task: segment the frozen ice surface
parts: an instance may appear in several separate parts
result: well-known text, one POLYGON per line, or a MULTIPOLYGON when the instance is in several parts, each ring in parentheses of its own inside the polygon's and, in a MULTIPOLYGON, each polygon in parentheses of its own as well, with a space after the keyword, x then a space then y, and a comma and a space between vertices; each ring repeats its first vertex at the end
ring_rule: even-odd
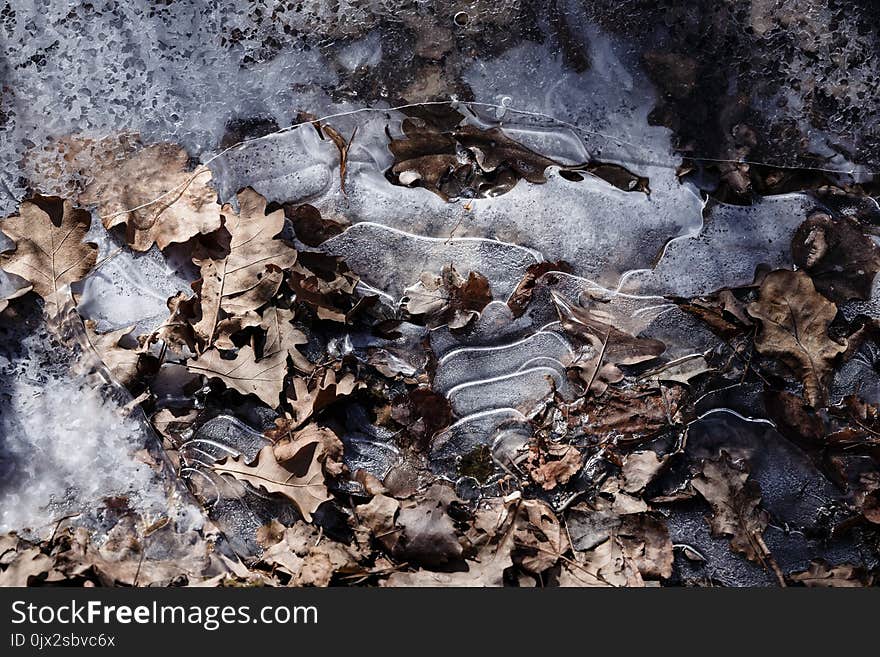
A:
POLYGON ((480 238, 432 238, 415 235, 370 222, 364 222, 355 225, 321 245, 321 250, 343 257, 347 265, 368 285, 384 292, 398 301, 404 294, 404 290, 418 280, 422 272, 439 273, 444 266, 452 264, 464 278, 471 272, 479 272, 489 279, 493 298, 506 301, 526 272, 528 267, 542 260, 540 254, 517 245, 480 238))
POLYGON ((771 268, 786 268, 791 266, 790 247, 792 238, 797 228, 818 204, 806 194, 787 194, 776 196, 764 197, 750 206, 715 204, 710 207, 702 229, 689 235, 677 238, 667 245, 656 267, 651 270, 637 271, 628 276, 622 285, 624 289, 646 294, 674 295, 682 297, 706 295, 724 288, 748 285, 754 281, 755 268, 759 265, 766 265, 771 268))
POLYGON ((537 366, 490 379, 471 381, 451 389, 447 394, 453 409, 460 417, 500 407, 513 408, 527 414, 534 410, 537 405, 555 390, 560 390, 563 397, 570 396, 564 372, 557 367, 537 366))
MULTIPOLYGON (((183 144, 193 155, 218 147, 229 120, 264 115, 281 125, 292 124, 299 110, 317 111, 326 104, 320 84, 332 85, 336 76, 317 51, 288 44, 271 56, 255 57, 256 43, 235 43, 232 34, 249 20, 240 3, 228 0, 212 3, 185 1, 166 5, 132 0, 109 4, 28 0, 14 3, 14 11, 4 13, 0 28, 0 42, 4 55, 4 85, 15 90, 15 106, 9 109, 13 119, 3 126, 4 142, 12 146, 2 156, 3 181, 8 191, 20 194, 16 170, 18 158, 28 151, 31 178, 47 192, 52 192, 54 168, 41 162, 33 144, 43 147, 49 138, 61 138, 75 133, 99 137, 124 132, 138 132, 148 143, 170 140, 183 144)), ((323 3, 315 3, 300 15, 306 24, 323 3)))
MULTIPOLYGON (((373 164, 349 161, 345 195, 341 191, 338 176, 332 176, 330 187, 317 197, 313 195, 316 184, 311 182, 299 188, 290 188, 278 200, 297 200, 311 203, 327 217, 342 216, 354 223, 366 221, 416 235, 447 240, 454 238, 487 238, 538 251, 546 260, 564 260, 572 264, 576 273, 607 285, 615 284, 621 275, 630 269, 651 267, 669 239, 693 231, 700 225, 702 202, 694 191, 677 183, 675 188, 653 190, 650 195, 640 192, 625 192, 598 178, 589 176, 578 182, 567 180, 551 168, 543 185, 521 181, 508 193, 493 198, 474 198, 466 202, 448 203, 430 191, 420 188, 409 189, 391 184, 373 164), (627 231, 620 230, 623 217, 627 223, 627 231)), ((292 172, 280 167, 282 180, 300 180, 311 167, 306 153, 302 153, 292 172)), ((363 258, 382 257, 368 244, 363 244, 363 258)), ((238 179, 238 186, 254 185, 257 181, 245 176, 238 179)))
POLYGON ((528 337, 516 342, 485 347, 463 347, 447 353, 439 359, 434 384, 436 390, 446 392, 455 387, 478 380, 493 378, 521 369, 523 365, 539 357, 556 363, 560 371, 564 369, 565 363, 574 352, 563 336, 547 331, 540 331, 528 337))
POLYGON ((510 450, 511 442, 524 444, 531 435, 531 428, 526 417, 517 410, 509 408, 499 408, 474 414, 458 421, 437 435, 431 445, 430 462, 433 471, 455 479, 460 472, 460 465, 463 457, 482 447, 491 449, 497 445, 506 455, 510 450))
POLYGON ((501 104, 505 101, 511 108, 501 119, 505 121, 523 120, 516 114, 522 114, 538 123, 567 124, 580 134, 587 151, 596 159, 628 165, 660 165, 666 168, 665 175, 660 168, 656 172, 668 186, 674 178, 674 167, 667 167, 677 159, 671 155, 670 131, 662 126, 650 125, 648 116, 656 103, 656 93, 642 71, 638 57, 626 43, 619 43, 586 21, 572 36, 585 50, 591 64, 588 69, 578 73, 563 62, 563 55, 550 41, 539 43, 527 42, 508 50, 499 56, 475 62, 464 76, 479 102, 501 104))
POLYGON ((23 338, 13 347, 0 353, 0 454, 0 532, 25 529, 37 536, 45 537, 53 531, 55 523, 66 515, 77 514, 84 525, 100 525, 100 510, 109 498, 125 498, 130 508, 151 522, 169 513, 167 490, 160 476, 136 455, 148 445, 149 433, 140 420, 126 414, 119 405, 91 381, 71 368, 73 357, 44 333, 37 332, 23 338))
POLYGON ((180 292, 192 295, 190 284, 195 276, 186 271, 181 272, 154 246, 148 252, 136 253, 126 249, 110 257, 94 269, 82 283, 82 292, 77 308, 82 317, 97 321, 97 330, 101 332, 111 331, 131 326, 135 327, 134 336, 151 332, 166 320, 169 313, 167 302, 169 298, 180 292))

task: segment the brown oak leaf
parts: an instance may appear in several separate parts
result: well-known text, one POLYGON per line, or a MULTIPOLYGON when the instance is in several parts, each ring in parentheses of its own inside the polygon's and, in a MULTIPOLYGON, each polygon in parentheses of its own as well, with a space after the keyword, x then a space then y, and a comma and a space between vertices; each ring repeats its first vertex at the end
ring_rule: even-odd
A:
POLYGON ((306 522, 311 522, 312 514, 321 504, 330 499, 325 483, 322 466, 317 457, 317 451, 308 446, 303 448, 310 452, 305 459, 294 458, 288 459, 283 466, 274 455, 273 446, 267 445, 261 449, 253 461, 245 462, 244 457, 227 457, 217 461, 211 466, 216 473, 228 475, 271 493, 281 494, 294 503, 306 522))
MULTIPOLYGON (((45 300, 47 313, 51 316, 57 314, 59 302, 58 293, 66 286, 83 278, 95 264, 97 256, 97 245, 83 242, 91 222, 90 214, 86 211, 74 208, 70 202, 56 197, 37 197, 22 203, 19 214, 0 221, 0 228, 15 244, 15 250, 0 253, 0 266, 5 271, 25 279, 36 293, 45 300)), ((19 296, 31 288, 20 289, 9 298, 19 296)))
POLYGON ((846 345, 834 341, 828 334, 828 328, 838 312, 836 305, 817 292, 809 276, 802 271, 779 270, 769 273, 760 285, 759 300, 748 305, 749 314, 760 321, 761 329, 755 341, 755 346, 761 354, 774 357, 789 366, 803 382, 805 399, 813 406, 823 405, 834 360, 846 350, 846 345))
POLYGON ((287 352, 278 352, 257 361, 253 349, 249 346, 243 346, 232 359, 224 359, 220 351, 212 348, 196 358, 192 358, 187 361, 187 368, 192 372, 223 381, 227 386, 245 394, 254 394, 273 409, 279 405, 279 397, 283 389, 283 383, 287 368, 287 352))
POLYGON ((189 156, 183 148, 172 144, 164 143, 147 147, 123 161, 113 161, 91 173, 95 177, 78 198, 84 205, 96 205, 106 229, 125 223, 127 243, 136 251, 146 251, 155 243, 161 250, 173 243, 182 243, 198 234, 207 234, 220 228, 221 220, 215 191, 210 185, 212 172, 202 165, 193 171, 188 170, 189 156))

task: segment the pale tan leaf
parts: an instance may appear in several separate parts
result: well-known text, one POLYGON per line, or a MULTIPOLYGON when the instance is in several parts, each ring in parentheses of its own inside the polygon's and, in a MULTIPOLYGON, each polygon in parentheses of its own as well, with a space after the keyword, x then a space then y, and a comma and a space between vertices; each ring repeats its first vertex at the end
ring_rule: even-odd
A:
POLYGON ((119 342, 122 338, 131 333, 133 327, 128 327, 102 334, 97 333, 95 329, 96 323, 89 319, 85 324, 87 340, 108 369, 115 380, 126 387, 135 379, 138 373, 138 366, 140 355, 137 351, 120 347, 119 342))
POLYGON ((211 173, 207 167, 200 167, 193 171, 188 170, 189 155, 181 146, 164 143, 147 147, 121 162, 113 161, 93 172, 94 179, 79 197, 80 202, 87 205, 96 205, 106 229, 125 223, 127 243, 136 251, 146 251, 155 243, 162 250, 170 244, 184 242, 198 234, 207 234, 220 228, 221 222, 216 192, 210 187, 211 173))
POLYGON ((271 306, 263 311, 260 325, 266 332, 266 336, 264 348, 264 353, 269 354, 281 351, 286 351, 292 360, 294 367, 305 373, 311 372, 314 368, 311 362, 300 353, 296 347, 308 343, 308 339, 303 332, 293 326, 294 313, 290 310, 271 306))
POLYGON ((83 242, 91 221, 88 211, 76 209, 68 202, 54 197, 38 197, 33 201, 22 202, 19 215, 8 217, 0 222, 0 230, 15 242, 15 251, 0 253, 0 264, 3 270, 26 280, 37 294, 45 300, 47 313, 52 316, 57 312, 58 292, 66 286, 83 278, 96 263, 97 245, 83 242))
POLYGON ((325 483, 321 465, 317 458, 312 458, 306 468, 295 472, 282 467, 275 458, 272 446, 268 445, 262 448, 253 462, 247 464, 242 457, 227 457, 216 462, 212 467, 217 473, 230 475, 235 478, 272 493, 277 493, 286 497, 294 503, 306 521, 311 522, 313 512, 324 502, 330 499, 325 483))
POLYGON ((219 350, 215 349, 208 350, 198 357, 187 361, 187 368, 192 372, 204 375, 209 378, 218 378, 228 386, 244 394, 254 394, 272 408, 278 407, 286 370, 287 353, 280 352, 257 361, 251 346, 244 346, 239 350, 234 359, 223 359, 219 350))
POLYGON ((284 213, 281 209, 266 215, 266 200, 251 189, 245 189, 237 195, 240 211, 237 215, 229 204, 222 207, 224 225, 230 236, 228 255, 218 260, 208 257, 194 258, 193 262, 201 268, 201 278, 199 294, 202 312, 201 320, 194 325, 194 329, 207 348, 213 343, 218 324, 225 314, 240 314, 257 309, 272 298, 280 285, 282 271, 292 266, 297 260, 297 251, 276 237, 284 226, 284 213))

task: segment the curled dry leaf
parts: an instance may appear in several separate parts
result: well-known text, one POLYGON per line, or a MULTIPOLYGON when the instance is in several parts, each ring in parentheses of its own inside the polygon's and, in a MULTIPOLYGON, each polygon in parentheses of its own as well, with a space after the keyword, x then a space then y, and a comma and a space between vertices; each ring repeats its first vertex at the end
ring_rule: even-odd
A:
MULTIPOLYGON (((22 203, 19 215, 11 216, 0 221, 0 228, 15 244, 15 250, 0 253, 0 266, 5 271, 25 279, 36 293, 46 301, 46 313, 52 316, 57 313, 59 301, 58 292, 66 286, 83 278, 95 264, 97 256, 97 245, 83 242, 90 227, 91 219, 87 211, 77 209, 68 201, 55 197, 38 197, 22 203)), ((20 296, 31 288, 16 291, 9 299, 20 296)))
POLYGON ((318 209, 308 204, 295 206, 289 205, 284 206, 285 216, 291 221, 297 239, 304 244, 311 247, 316 247, 331 238, 343 232, 349 224, 336 219, 324 218, 318 209))
POLYGON ((100 334, 95 331, 95 322, 88 319, 85 323, 87 340, 108 369, 115 380, 123 386, 128 386, 137 378, 140 355, 138 351, 119 346, 120 340, 132 332, 132 327, 123 328, 116 331, 100 334))
POLYGON ((289 499, 301 513, 306 522, 311 522, 312 514, 323 503, 331 498, 327 490, 316 442, 304 446, 301 452, 284 461, 284 465, 277 461, 271 444, 263 447, 252 462, 246 463, 243 457, 227 457, 217 461, 212 466, 213 470, 222 475, 228 475, 271 493, 278 493, 289 499))
POLYGON ((201 282, 198 289, 201 306, 201 319, 192 327, 206 349, 213 343, 219 322, 225 317, 256 310, 274 296, 281 283, 284 270, 293 266, 297 259, 297 251, 276 237, 284 226, 284 213, 280 209, 266 215, 266 200, 251 189, 246 189, 237 195, 240 212, 236 214, 230 205, 223 205, 224 226, 230 237, 227 256, 217 259, 200 254, 192 260, 201 269, 201 282))
POLYGON ((347 396, 364 385, 363 382, 357 380, 353 374, 347 374, 337 381, 337 375, 334 369, 326 369, 316 375, 307 379, 297 377, 293 379, 292 390, 288 389, 287 393, 288 401, 293 409, 293 415, 291 419, 294 427, 299 426, 315 414, 341 397, 347 396))
POLYGON ((215 348, 206 351, 197 358, 192 358, 187 361, 187 368, 194 373, 221 380, 229 387, 245 394, 254 394, 270 407, 275 408, 279 405, 279 397, 283 389, 283 384, 287 369, 287 352, 278 352, 257 361, 253 350, 249 345, 240 348, 233 359, 224 359, 221 352, 215 348))
POLYGON ((833 370, 833 362, 846 348, 846 344, 840 344, 829 337, 828 328, 838 312, 836 305, 817 292, 809 276, 802 271, 779 270, 769 273, 761 284, 758 301, 751 303, 748 307, 749 314, 760 321, 761 329, 754 344, 761 354, 777 358, 791 368, 803 382, 805 399, 813 406, 821 406, 825 399, 827 385, 833 370))
POLYGON ((528 456, 523 466, 533 481, 548 491, 565 484, 580 471, 583 464, 583 457, 579 450, 568 444, 551 443, 547 444, 533 443, 530 447, 528 456))
POLYGON ((857 222, 847 216, 835 221, 829 215, 820 212, 809 217, 798 229, 792 239, 791 249, 795 264, 809 273, 817 290, 838 304, 853 299, 866 299, 870 297, 874 278, 880 268, 880 247, 868 236, 861 231, 857 222))
POLYGON ((348 267, 340 257, 314 252, 303 252, 291 270, 289 285, 296 294, 297 300, 311 306, 319 319, 347 323, 349 312, 353 309, 354 303, 353 295, 359 279, 348 267))
POLYGON ((197 349, 195 332, 192 325, 197 319, 199 311, 197 297, 193 297, 181 292, 167 300, 167 304, 170 314, 168 318, 150 337, 150 341, 162 340, 167 347, 175 354, 196 353, 197 349))
POLYGON ((478 317, 480 312, 493 299, 488 280, 483 275, 476 272, 470 272, 466 280, 450 265, 446 265, 438 277, 425 271, 421 276, 418 283, 406 289, 401 305, 410 315, 424 318, 425 324, 432 328, 446 324, 452 329, 461 329, 478 317))
POLYGON ((832 566, 822 559, 812 561, 807 570, 799 573, 792 574, 789 578, 795 582, 801 583, 808 587, 864 587, 873 585, 873 577, 861 568, 847 564, 832 566))
POLYGON ((619 369, 619 365, 633 365, 654 359, 665 351, 665 345, 658 340, 633 336, 593 317, 590 310, 573 304, 554 292, 553 297, 563 328, 569 336, 580 341, 586 345, 587 351, 574 365, 587 388, 597 394, 603 393, 610 384, 620 382, 624 376, 623 372, 619 369))
POLYGON ((529 266, 525 274, 508 300, 507 304, 515 317, 519 317, 523 314, 530 303, 538 281, 542 276, 550 272, 572 273, 571 265, 563 261, 556 262, 540 262, 529 266))
POLYGON ((407 118, 402 126, 406 139, 393 139, 388 146, 395 158, 391 171, 393 180, 399 184, 408 186, 416 184, 430 190, 445 199, 458 196, 466 189, 485 194, 507 192, 522 178, 534 183, 546 183, 545 169, 558 163, 535 152, 508 137, 500 128, 482 129, 468 124, 444 131, 422 119, 407 118))
POLYGON ((207 234, 220 228, 221 222, 216 193, 210 185, 212 172, 206 167, 200 167, 193 171, 188 170, 189 156, 182 147, 171 144, 157 144, 146 148, 121 162, 112 160, 91 174, 95 177, 78 198, 84 205, 96 205, 106 229, 125 223, 127 243, 136 251, 146 251, 155 243, 161 250, 173 243, 182 243, 199 234, 207 234))
POLYGON ((344 447, 338 436, 328 428, 312 424, 297 430, 294 430, 292 421, 282 418, 278 418, 274 429, 267 430, 265 436, 274 442, 274 454, 279 463, 285 464, 304 452, 305 448, 311 445, 315 445, 315 457, 321 463, 326 475, 333 477, 342 474, 345 468, 342 462, 344 447))

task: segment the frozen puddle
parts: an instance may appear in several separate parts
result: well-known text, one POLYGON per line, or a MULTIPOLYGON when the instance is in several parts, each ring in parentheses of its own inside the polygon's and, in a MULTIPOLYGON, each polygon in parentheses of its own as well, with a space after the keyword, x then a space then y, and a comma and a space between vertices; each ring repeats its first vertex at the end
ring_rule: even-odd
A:
MULTIPOLYGON (((671 131, 650 118, 662 99, 649 80, 638 51, 605 35, 565 1, 566 20, 579 27, 569 37, 591 63, 580 70, 568 63, 554 33, 536 44, 525 39, 494 56, 468 57, 458 72, 473 102, 459 101, 441 86, 412 100, 399 91, 365 98, 345 85, 355 72, 384 64, 386 39, 372 12, 313 9, 285 17, 296 29, 333 35, 313 48, 282 38, 273 52, 252 52, 251 16, 224 2, 219 10, 184 1, 174 8, 123 6, 93 17, 91 5, 42 11, 34 4, 3 23, 11 87, 17 90, 16 118, 0 125, 14 146, 2 156, 0 205, 11 213, 28 182, 45 193, 67 194, 97 160, 76 150, 97 138, 113 141, 135 132, 144 143, 175 142, 210 169, 221 201, 230 201, 241 188, 251 187, 274 204, 308 204, 345 229, 319 244, 298 242, 296 248, 340 256, 360 279, 359 293, 379 297, 380 311, 399 324, 396 338, 380 338, 361 326, 323 324, 310 345, 321 359, 347 358, 377 366, 404 391, 400 376, 427 386, 447 399, 454 418, 429 441, 427 464, 433 473, 462 483, 464 458, 488 452, 496 469, 492 478, 503 473, 533 436, 533 421, 554 397, 571 402, 584 392, 571 375, 572 365, 597 355, 563 331, 559 308, 579 306, 621 331, 665 344, 644 381, 688 380, 681 363, 698 366, 723 345, 704 325, 669 300, 752 284, 757 267, 789 267, 792 234, 820 202, 807 194, 782 194, 739 206, 715 202, 677 171, 683 159, 673 148, 671 131), (404 122, 455 116, 458 128, 504 135, 557 164, 523 177, 463 187, 448 198, 417 184, 420 175, 408 170, 394 181, 395 156, 388 144, 409 139, 404 122), (406 320, 402 300, 424 272, 435 275, 450 264, 463 276, 476 272, 489 280, 492 301, 464 329, 428 328, 406 320), (520 315, 507 303, 532 266, 548 263, 565 271, 544 272, 533 284, 530 303, 520 315), (348 139, 343 177, 340 147, 298 112, 304 110, 348 139), (39 58, 16 44, 30 40, 47 53, 63 42, 74 56, 39 58), (593 173, 603 166, 630 178, 623 186, 593 173), (71 40, 97 44, 94 50, 68 47, 71 40), (192 35, 196 33, 225 36, 200 43, 192 35), (62 171, 65 154, 81 168, 62 171), (234 31, 244 42, 225 43, 234 31), (325 43, 343 44, 331 55, 325 43), (130 27, 145 24, 143 36, 130 27)), ((146 522, 168 515, 189 527, 203 521, 195 506, 168 499, 168 483, 145 455, 154 438, 139 418, 123 414, 125 402, 79 372, 77 353, 56 344, 34 318, 24 338, 3 326, 0 362, 0 531, 25 528, 44 536, 58 519, 75 513, 91 528, 106 529, 105 507, 120 500, 146 522)), ((226 456, 255 458, 276 412, 250 399, 248 408, 194 408, 200 417, 179 439, 180 473, 239 553, 255 554, 254 531, 272 518, 294 521, 292 506, 212 470, 212 463, 226 456)), ((100 243, 99 265, 76 289, 79 313, 103 332, 134 327, 133 337, 151 332, 167 318, 169 296, 191 293, 197 272, 172 249, 133 254, 95 223, 90 238, 100 243)), ((334 407, 347 467, 384 479, 406 457, 393 432, 376 425, 357 399, 334 407)), ((865 347, 837 373, 832 394, 838 399, 857 388, 876 401, 878 354, 865 347)), ((754 452, 764 430, 725 415, 700 419, 693 432, 708 444, 713 433, 734 432, 754 452)), ((175 380, 181 365, 165 363, 167 390, 156 399, 159 409, 190 403, 175 380)), ((467 151, 459 142, 451 156, 456 163, 488 162, 494 142, 467 151)), ((880 318, 879 282, 869 301, 843 307, 848 318, 861 311, 880 318)))

